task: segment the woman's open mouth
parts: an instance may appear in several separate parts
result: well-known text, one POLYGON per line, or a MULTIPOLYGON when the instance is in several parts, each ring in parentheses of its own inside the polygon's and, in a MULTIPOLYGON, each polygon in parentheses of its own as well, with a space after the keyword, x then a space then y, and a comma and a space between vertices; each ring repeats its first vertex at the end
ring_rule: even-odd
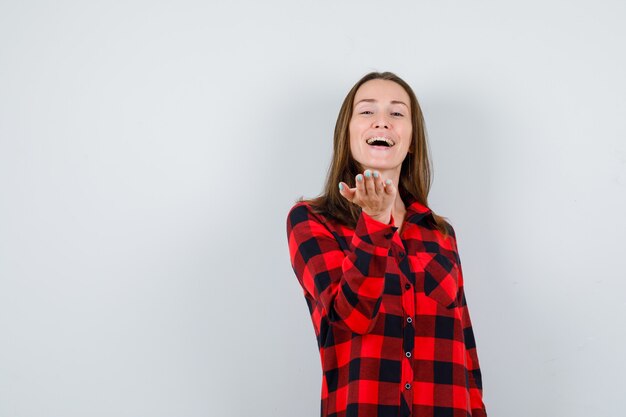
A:
POLYGON ((394 141, 388 138, 384 137, 373 137, 366 140, 366 143, 370 146, 375 149, 385 150, 389 149, 395 145, 394 141))

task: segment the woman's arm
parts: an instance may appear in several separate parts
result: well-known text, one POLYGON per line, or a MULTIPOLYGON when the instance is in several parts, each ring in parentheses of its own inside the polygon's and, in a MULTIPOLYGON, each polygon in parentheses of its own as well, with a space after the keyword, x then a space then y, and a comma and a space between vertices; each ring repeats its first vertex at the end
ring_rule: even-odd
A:
POLYGON ((470 397, 472 409, 472 416, 481 417, 486 417, 486 412, 482 397, 483 393, 482 384, 482 377, 477 352, 476 344, 469 312, 466 301, 463 287, 461 287, 459 296, 461 301, 463 329, 467 356, 467 368, 469 373, 470 389, 470 397))
POLYGON ((287 218, 287 233, 292 267, 302 287, 316 302, 321 304, 328 315, 331 325, 340 326, 358 334, 368 333, 374 326, 382 298, 386 268, 393 235, 397 229, 393 224, 393 216, 389 224, 383 224, 361 211, 353 237, 349 243, 349 253, 344 253, 335 237, 325 226, 317 215, 311 212, 305 204, 297 204, 290 211, 287 218))
POLYGON ((470 391, 470 398, 473 417, 486 417, 486 410, 483 401, 482 376, 480 368, 473 328, 465 295, 462 267, 458 255, 458 249, 456 241, 456 237, 453 230, 454 248, 457 254, 457 258, 459 270, 459 276, 458 283, 459 287, 457 304, 461 310, 461 316, 467 359, 467 368, 469 373, 470 391))

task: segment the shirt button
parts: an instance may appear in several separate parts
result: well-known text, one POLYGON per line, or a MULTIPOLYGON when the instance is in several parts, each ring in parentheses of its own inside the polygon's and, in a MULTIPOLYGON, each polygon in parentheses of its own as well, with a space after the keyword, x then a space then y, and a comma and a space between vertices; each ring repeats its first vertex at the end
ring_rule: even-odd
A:
POLYGON ((405 284, 405 289, 407 289, 407 290, 411 288, 411 285, 409 284, 405 284))
POLYGON ((411 352, 406 352, 406 357, 409 358, 411 357, 411 352))
POLYGON ((408 391, 411 387, 411 384, 407 383, 406 382, 405 387, 408 391))
POLYGON ((407 317, 407 321, 408 323, 412 323, 413 319, 412 321, 412 317, 407 317))

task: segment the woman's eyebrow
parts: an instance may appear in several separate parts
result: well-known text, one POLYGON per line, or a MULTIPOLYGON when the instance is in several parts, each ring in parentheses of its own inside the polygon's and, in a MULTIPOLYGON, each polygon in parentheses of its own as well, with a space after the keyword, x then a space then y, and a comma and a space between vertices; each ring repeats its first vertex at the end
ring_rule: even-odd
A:
MULTIPOLYGON (((362 102, 369 102, 373 103, 378 101, 374 99, 363 99, 361 100, 355 104, 355 106, 361 103, 362 102)), ((409 108, 407 104, 402 101, 398 100, 393 100, 392 99, 391 104, 401 104, 408 108, 409 108)))

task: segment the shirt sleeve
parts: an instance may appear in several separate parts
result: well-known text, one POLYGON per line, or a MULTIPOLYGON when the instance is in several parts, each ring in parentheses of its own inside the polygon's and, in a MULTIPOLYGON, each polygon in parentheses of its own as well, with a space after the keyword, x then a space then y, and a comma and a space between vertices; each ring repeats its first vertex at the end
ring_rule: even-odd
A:
POLYGON ((461 315, 467 359, 467 368, 469 373, 470 391, 470 398, 473 417, 487 417, 485 406, 483 400, 482 377, 479 362, 474 334, 464 289, 462 269, 456 243, 456 239, 454 239, 455 250, 457 253, 457 260, 459 268, 459 281, 458 304, 461 309, 461 315))
POLYGON ((311 212, 309 207, 304 204, 297 204, 290 210, 287 220, 287 231, 291 263, 296 276, 304 291, 310 295, 316 303, 321 303, 328 316, 331 325, 344 327, 355 333, 364 334, 369 332, 373 329, 382 298, 384 286, 384 280, 393 234, 397 229, 392 215, 390 224, 383 224, 361 211, 352 239, 344 243, 343 247, 332 232, 325 226, 317 214, 311 212))

